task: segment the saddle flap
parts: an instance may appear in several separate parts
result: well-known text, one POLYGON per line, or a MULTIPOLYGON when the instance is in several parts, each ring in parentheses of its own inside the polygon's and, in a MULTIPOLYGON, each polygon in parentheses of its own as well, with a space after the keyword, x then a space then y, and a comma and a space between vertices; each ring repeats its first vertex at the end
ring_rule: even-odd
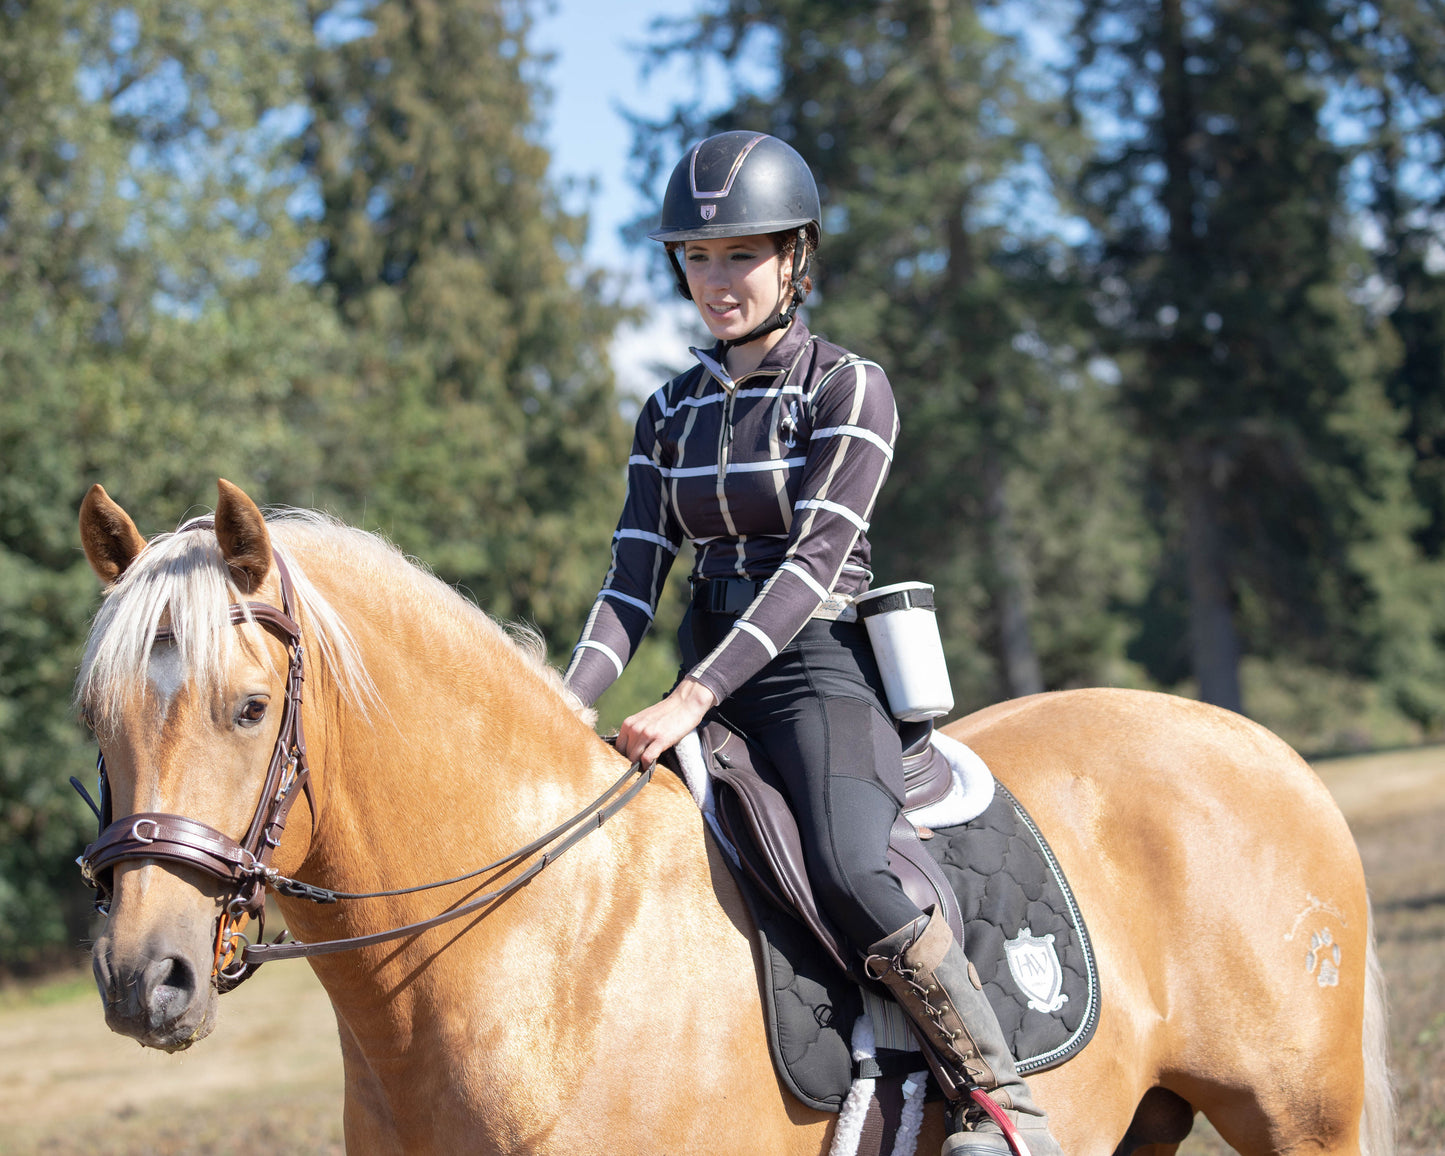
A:
POLYGON ((758 764, 767 765, 765 756, 720 722, 710 722, 702 728, 703 749, 710 754, 712 777, 726 788, 718 809, 719 818, 750 874, 775 904, 798 915, 843 971, 849 970, 849 954, 846 946, 817 908, 807 876, 796 820, 781 789, 759 772, 758 764))
MULTIPOLYGON (((719 795, 718 817, 738 852, 746 870, 768 897, 782 909, 796 913, 843 971, 852 971, 852 953, 818 907, 807 874, 797 822, 765 754, 723 724, 711 721, 702 728, 703 749, 711 755, 712 777, 726 788, 719 795)), ((962 919, 958 904, 941 870, 924 848, 912 823, 901 814, 890 832, 889 865, 921 911, 935 905, 943 912, 957 939, 962 942, 962 919)))
POLYGON ((957 899, 941 868, 925 848, 915 828, 905 814, 900 814, 891 828, 888 856, 889 867, 899 879, 908 898, 923 912, 934 906, 943 914, 957 942, 963 944, 964 921, 957 899))

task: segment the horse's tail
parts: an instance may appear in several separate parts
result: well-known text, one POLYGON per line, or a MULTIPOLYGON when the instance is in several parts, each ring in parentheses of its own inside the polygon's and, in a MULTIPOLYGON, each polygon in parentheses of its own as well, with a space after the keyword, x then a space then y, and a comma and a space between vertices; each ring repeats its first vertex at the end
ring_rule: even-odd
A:
POLYGON ((1376 951, 1372 909, 1367 924, 1366 986, 1363 1022, 1363 1070, 1365 1085, 1365 1098, 1360 1127, 1360 1156, 1393 1156, 1395 1149, 1395 1095, 1389 1072, 1387 1007, 1384 976, 1376 951))

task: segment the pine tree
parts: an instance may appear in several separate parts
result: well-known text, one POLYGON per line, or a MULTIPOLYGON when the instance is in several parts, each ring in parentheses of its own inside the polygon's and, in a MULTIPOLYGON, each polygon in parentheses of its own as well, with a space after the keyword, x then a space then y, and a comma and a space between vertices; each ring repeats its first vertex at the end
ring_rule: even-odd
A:
POLYGON ((169 528, 225 474, 273 501, 309 488, 313 457, 293 422, 325 381, 327 314, 289 274, 304 253, 281 206, 287 190, 274 182, 263 117, 296 97, 273 64, 288 19, 286 6, 112 5, 45 0, 0 10, 0 422, 0 968, 30 967, 81 933, 88 905, 72 862, 95 822, 65 781, 94 757, 69 708, 70 684, 98 587, 75 546, 75 512, 88 485, 101 480, 144 519, 146 532, 169 528))
POLYGON ((1376 5, 1345 9, 1339 15, 1336 99, 1353 156, 1350 196, 1369 225, 1367 236, 1381 284, 1372 285, 1371 304, 1386 315, 1400 345, 1400 356, 1386 379, 1387 395, 1404 416, 1403 440, 1411 459, 1411 486, 1422 513, 1413 533, 1414 543, 1428 564, 1411 566, 1395 579, 1402 587, 1398 601, 1417 609, 1394 635, 1397 652, 1385 661, 1394 696, 1422 723, 1439 729, 1445 722, 1440 686, 1445 682, 1445 265, 1440 224, 1445 197, 1439 162, 1445 154, 1445 7, 1436 0, 1388 0, 1376 5))
POLYGON ((1114 130, 1100 158, 1084 172, 1080 187, 1104 242, 1096 277, 1104 320, 1128 366, 1124 390, 1138 430, 1148 439, 1175 566, 1164 572, 1153 603, 1151 660, 1158 677, 1182 659, 1206 700, 1241 710, 1240 657, 1287 655, 1369 677, 1392 673, 1410 617, 1398 579, 1415 564, 1408 541, 1416 510, 1405 487, 1398 418, 1383 390, 1396 351, 1389 333, 1358 303, 1366 260, 1350 236, 1340 201, 1346 154, 1321 129, 1336 60, 1332 8, 1270 1, 1186 4, 1178 0, 1089 0, 1076 27, 1075 105, 1114 130))
POLYGON ((330 495, 349 516, 379 528, 498 615, 528 617, 546 628, 559 648, 571 644, 601 579, 620 496, 627 437, 617 414, 605 345, 620 315, 598 274, 584 270, 580 255, 586 222, 563 211, 547 179, 548 155, 537 141, 541 63, 528 50, 529 6, 490 0, 384 0, 367 11, 368 28, 339 46, 319 41, 309 55, 307 85, 313 118, 302 140, 302 161, 320 188, 319 275, 354 343, 360 375, 343 433, 334 453, 330 495))
POLYGON ((1440 216, 1445 207, 1445 186, 1439 164, 1445 153, 1445 6, 1438 0, 1387 0, 1375 5, 1345 8, 1338 19, 1337 113, 1351 142, 1357 177, 1350 191, 1371 223, 1376 263, 1386 285, 1383 305, 1402 344, 1401 356, 1386 384, 1390 397, 1406 416, 1405 439, 1414 456, 1413 485, 1427 516, 1415 536, 1428 558, 1445 558, 1445 262, 1442 258, 1440 216))

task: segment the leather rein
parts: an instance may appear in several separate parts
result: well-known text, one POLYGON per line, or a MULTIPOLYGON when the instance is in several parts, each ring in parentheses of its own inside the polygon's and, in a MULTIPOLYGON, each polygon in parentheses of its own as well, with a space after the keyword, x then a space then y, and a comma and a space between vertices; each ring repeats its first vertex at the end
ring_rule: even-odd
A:
MULTIPOLYGON (((168 813, 140 812, 112 821, 111 799, 103 752, 97 760, 101 805, 97 806, 76 777, 69 780, 97 815, 101 831, 77 860, 84 880, 97 891, 96 910, 108 915, 112 896, 113 867, 119 862, 144 859, 166 861, 197 869, 218 879, 230 889, 218 925, 212 974, 221 992, 233 990, 267 960, 303 958, 345 951, 413 935, 484 908, 517 890, 632 800, 651 779, 653 768, 635 763, 615 782, 579 812, 519 850, 453 878, 392 890, 358 893, 323 888, 283 875, 270 864, 297 796, 304 793, 314 818, 316 811, 302 723, 303 651, 300 630, 291 612, 296 594, 282 557, 273 554, 280 579, 282 608, 259 602, 230 605, 229 620, 235 626, 252 620, 274 631, 286 645, 289 659, 282 720, 257 806, 244 838, 238 841, 202 821, 168 813), (452 885, 484 874, 515 869, 531 858, 521 873, 504 884, 427 919, 367 935, 308 943, 288 942, 284 931, 271 943, 264 942, 265 890, 321 904, 409 894, 452 885), (253 943, 243 930, 249 918, 258 920, 258 942, 253 943)), ((171 627, 158 628, 154 641, 174 640, 171 627)), ((210 529, 210 520, 197 520, 182 529, 210 529)))

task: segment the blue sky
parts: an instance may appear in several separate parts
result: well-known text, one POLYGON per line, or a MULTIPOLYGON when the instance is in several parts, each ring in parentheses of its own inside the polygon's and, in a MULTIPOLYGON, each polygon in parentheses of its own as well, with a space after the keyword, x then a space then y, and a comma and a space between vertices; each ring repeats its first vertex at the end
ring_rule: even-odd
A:
MULTIPOLYGON (((674 104, 704 95, 708 103, 719 107, 730 100, 730 83, 720 63, 709 63, 699 72, 688 63, 654 70, 643 80, 641 46, 652 38, 651 27, 656 20, 687 18, 709 5, 705 0, 540 0, 532 37, 532 50, 555 55, 546 77, 554 95, 546 116, 546 139, 552 151, 554 176, 596 179, 600 188, 589 205, 593 223, 588 249, 593 261, 608 267, 632 266, 636 259, 617 236, 618 227, 644 209, 644 202, 628 184, 626 168, 632 139, 621 109, 662 118, 674 104)), ((754 84, 765 83, 770 61, 761 60, 749 78, 754 84)))
POLYGON ((675 68, 656 74, 645 83, 641 77, 641 57, 634 49, 647 40, 649 26, 655 18, 688 16, 698 5, 692 0, 555 0, 552 15, 541 14, 534 31, 533 48, 557 54, 548 76, 555 96, 548 118, 547 140, 552 149, 554 175, 598 180, 598 193, 587 206, 593 215, 588 254, 592 262, 611 268, 636 266, 617 234, 618 227, 642 209, 642 201, 626 180, 626 164, 632 140, 618 106, 659 116, 676 100, 691 96, 692 79, 675 68))

